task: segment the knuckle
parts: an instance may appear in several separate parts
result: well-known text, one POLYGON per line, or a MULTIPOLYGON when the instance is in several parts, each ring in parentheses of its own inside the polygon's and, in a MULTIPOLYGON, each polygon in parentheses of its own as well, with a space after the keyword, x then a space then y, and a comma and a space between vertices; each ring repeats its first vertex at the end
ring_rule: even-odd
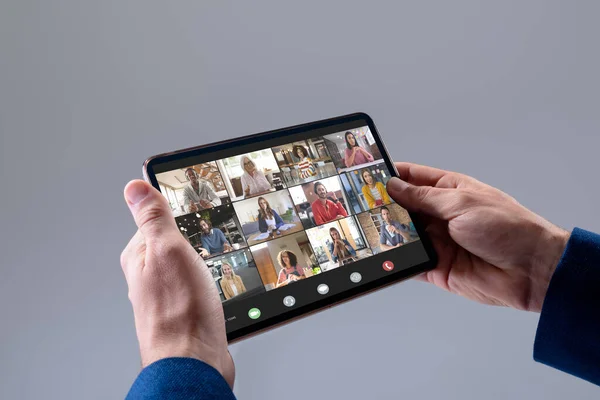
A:
POLYGON ((157 205, 152 205, 142 209, 138 215, 138 219, 140 227, 143 226, 153 224, 157 222, 162 217, 163 213, 161 207, 157 205))
POLYGON ((125 270, 128 262, 128 254, 127 249, 125 249, 121 252, 120 257, 120 263, 123 270, 125 270))
POLYGON ((417 201, 421 202, 419 203, 424 203, 428 201, 429 200, 431 196, 431 192, 430 188, 426 187, 415 187, 414 195, 417 201))
POLYGON ((462 207, 467 207, 477 202, 477 193, 474 192, 470 190, 459 190, 457 194, 457 204, 462 207))

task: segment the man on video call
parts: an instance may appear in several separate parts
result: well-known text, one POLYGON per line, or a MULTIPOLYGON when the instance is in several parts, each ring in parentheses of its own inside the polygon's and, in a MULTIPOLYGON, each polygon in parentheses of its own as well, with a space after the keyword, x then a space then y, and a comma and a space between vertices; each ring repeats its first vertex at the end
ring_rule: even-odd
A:
POLYGON ((200 252, 203 258, 207 256, 231 251, 232 247, 222 231, 219 229, 213 228, 210 220, 200 219, 199 224, 201 231, 201 236, 202 248, 200 252))
MULTIPOLYGON (((483 304, 508 307, 540 314, 532 357, 537 361, 600 385, 600 271, 600 235, 578 228, 568 232, 529 210, 505 193, 466 175, 409 163, 396 163, 400 178, 391 178, 386 186, 390 197, 404 208, 419 214, 438 256, 437 267, 415 278, 483 304)), ((127 184, 124 194, 138 229, 121 255, 121 263, 127 282, 134 315, 143 369, 130 389, 127 399, 235 399, 232 389, 235 376, 234 363, 229 353, 223 312, 218 292, 211 273, 179 231, 168 204, 160 192, 144 181, 136 180, 127 184)))
POLYGON ((380 245, 383 251, 389 250, 400 246, 410 241, 410 230, 408 226, 400 223, 392 219, 390 210, 386 205, 381 208, 381 215, 384 221, 381 227, 380 238, 380 245))
POLYGON ((316 224, 319 225, 349 216, 334 192, 329 193, 323 183, 319 182, 315 182, 313 188, 314 192, 319 198, 313 202, 311 206, 316 224))
POLYGON ((188 212, 195 212, 203 209, 212 208, 221 205, 221 200, 207 182, 200 180, 196 171, 192 168, 188 168, 185 172, 186 176, 191 183, 185 187, 183 195, 184 197, 184 203, 188 208, 188 212))

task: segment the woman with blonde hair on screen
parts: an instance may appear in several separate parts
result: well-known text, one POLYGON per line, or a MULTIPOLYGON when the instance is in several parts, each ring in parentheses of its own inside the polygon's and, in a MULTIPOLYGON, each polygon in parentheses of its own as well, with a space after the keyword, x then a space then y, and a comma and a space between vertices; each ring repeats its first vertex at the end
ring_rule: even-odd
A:
POLYGON ((391 204, 392 201, 388 194, 384 185, 375 178, 370 170, 364 169, 361 173, 361 177, 364 183, 362 190, 363 195, 368 205, 369 209, 379 206, 391 204))
POLYGON ((221 269, 222 272, 221 287, 226 300, 234 297, 245 292, 246 292, 246 288, 242 280, 233 270, 230 264, 223 261, 221 269))
POLYGON ((240 158, 240 165, 244 172, 241 177, 241 185, 245 197, 253 196, 265 193, 271 191, 272 187, 262 171, 258 170, 255 163, 246 154, 240 158))

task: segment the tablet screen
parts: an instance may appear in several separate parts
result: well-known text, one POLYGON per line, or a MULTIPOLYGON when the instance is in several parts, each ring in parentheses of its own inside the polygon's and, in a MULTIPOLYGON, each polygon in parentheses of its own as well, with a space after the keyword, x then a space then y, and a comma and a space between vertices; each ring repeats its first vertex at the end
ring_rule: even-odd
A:
POLYGON ((234 144, 212 146, 154 159, 151 163, 151 180, 160 190, 169 203, 181 234, 205 260, 223 304, 228 338, 232 340, 401 278, 412 267, 421 265, 430 259, 409 213, 390 198, 384 187, 395 172, 372 123, 359 118, 349 122, 272 133, 258 138, 241 138, 234 144))

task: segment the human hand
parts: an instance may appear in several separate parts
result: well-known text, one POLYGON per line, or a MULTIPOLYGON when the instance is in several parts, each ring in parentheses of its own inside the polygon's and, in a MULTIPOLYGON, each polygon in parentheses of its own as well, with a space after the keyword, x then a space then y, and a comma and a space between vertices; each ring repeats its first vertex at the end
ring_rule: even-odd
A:
POLYGON ((437 268, 418 277, 451 292, 485 304, 508 306, 523 310, 540 311, 551 278, 570 236, 568 232, 552 224, 523 206, 513 198, 499 190, 466 175, 408 163, 395 163, 402 180, 393 177, 387 184, 388 193, 397 203, 411 211, 423 214, 423 220, 439 258, 437 268))
POLYGON ((163 358, 174 357, 196 358, 205 362, 218 370, 232 387, 235 374, 233 361, 228 351, 223 310, 211 273, 202 259, 179 232, 166 200, 158 191, 145 182, 137 180, 129 183, 125 189, 125 198, 139 229, 121 254, 121 263, 129 289, 128 295, 133 307, 135 323, 143 367, 163 358))
POLYGON ((190 213, 195 212, 199 211, 198 210, 197 204, 193 202, 191 204, 190 202, 189 211, 190 213))
POLYGON ((197 249, 199 250, 199 254, 204 258, 208 257, 210 254, 207 249, 202 248, 197 249))
POLYGON ((201 207, 205 209, 208 208, 213 208, 213 205, 208 201, 204 199, 201 199, 200 202, 201 207))

